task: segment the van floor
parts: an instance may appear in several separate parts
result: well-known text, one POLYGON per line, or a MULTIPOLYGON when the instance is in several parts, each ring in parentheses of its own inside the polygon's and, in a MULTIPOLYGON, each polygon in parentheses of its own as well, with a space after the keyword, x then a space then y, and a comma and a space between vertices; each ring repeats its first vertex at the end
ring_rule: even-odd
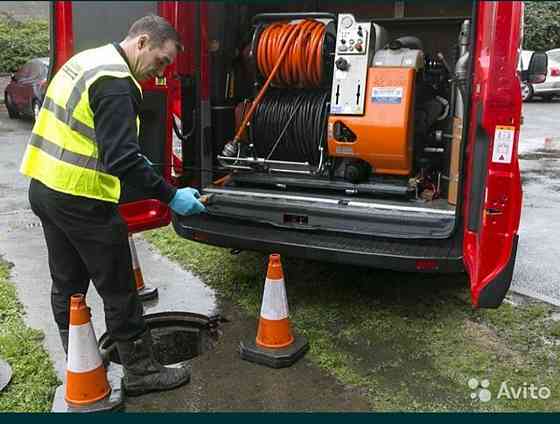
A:
POLYGON ((299 200, 313 202, 344 205, 360 207, 383 210, 390 210, 408 212, 426 212, 440 215, 453 216, 456 210, 455 206, 449 204, 446 199, 438 199, 428 202, 420 200, 410 199, 394 200, 339 194, 313 194, 291 191, 273 190, 260 188, 212 187, 205 188, 203 193, 210 194, 225 194, 240 195, 262 199, 269 198, 273 198, 289 200, 299 200))
POLYGON ((305 188, 305 186, 293 187, 280 183, 286 179, 275 180, 273 176, 269 178, 267 187, 262 181, 252 185, 249 179, 241 179, 242 184, 234 184, 223 186, 208 186, 205 191, 209 193, 221 190, 230 190, 234 192, 254 193, 257 197, 271 196, 280 198, 286 196, 293 198, 297 197, 313 199, 323 199, 329 202, 350 203, 361 206, 367 206, 382 209, 390 209, 408 211, 416 211, 426 210, 447 215, 455 215, 456 207, 448 202, 446 198, 439 198, 429 201, 418 199, 413 195, 402 185, 385 184, 388 188, 382 188, 379 194, 360 193, 350 194, 352 189, 359 186, 347 183, 348 192, 341 190, 337 191, 331 190, 317 189, 305 188), (394 190, 392 196, 390 190, 394 190))

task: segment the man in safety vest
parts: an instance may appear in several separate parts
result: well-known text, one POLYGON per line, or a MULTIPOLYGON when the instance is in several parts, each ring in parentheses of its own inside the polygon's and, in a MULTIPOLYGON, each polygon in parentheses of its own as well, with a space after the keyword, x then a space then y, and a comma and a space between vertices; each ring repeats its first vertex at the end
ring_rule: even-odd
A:
POLYGON ((190 378, 190 369, 164 367, 154 359, 151 336, 147 329, 134 281, 126 224, 121 217, 117 208, 121 192, 121 183, 141 190, 146 197, 159 199, 167 204, 178 214, 186 215, 204 212, 206 208, 198 201, 199 193, 191 188, 175 189, 156 173, 139 150, 139 107, 143 97, 140 82, 161 75, 166 66, 172 63, 182 47, 179 35, 165 19, 157 16, 146 16, 133 23, 125 40, 79 53, 62 66, 49 85, 43 105, 36 122, 21 167, 21 172, 30 177, 29 198, 32 210, 41 220, 47 245, 50 270, 53 282, 51 300, 54 315, 66 352, 68 343, 69 297, 77 293, 86 293, 91 279, 103 300, 108 333, 116 342, 125 373, 124 389, 131 396, 153 391, 172 389, 188 382, 190 378))

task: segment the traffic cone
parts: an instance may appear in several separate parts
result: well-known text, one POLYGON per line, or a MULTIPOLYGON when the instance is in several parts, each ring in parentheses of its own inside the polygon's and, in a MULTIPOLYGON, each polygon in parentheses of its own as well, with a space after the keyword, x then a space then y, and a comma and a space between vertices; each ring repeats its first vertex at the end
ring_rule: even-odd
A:
POLYGON ((123 406, 122 391, 119 384, 122 371, 113 373, 110 384, 97 344, 95 333, 91 321, 91 315, 83 294, 79 294, 71 296, 70 310, 69 341, 66 380, 66 384, 58 387, 53 404, 52 412, 95 412, 115 410, 123 406), (62 391, 65 397, 60 396, 62 391))
POLYGON ((158 289, 154 287, 150 287, 145 285, 134 241, 131 233, 129 233, 129 243, 132 260, 133 270, 138 295, 142 301, 146 301, 154 299, 158 297, 158 289))
POLYGON ((310 346, 306 339, 293 333, 289 318, 288 305, 283 272, 279 253, 270 255, 257 333, 255 340, 241 342, 240 347, 241 358, 246 360, 275 368, 289 367, 303 356, 310 346))

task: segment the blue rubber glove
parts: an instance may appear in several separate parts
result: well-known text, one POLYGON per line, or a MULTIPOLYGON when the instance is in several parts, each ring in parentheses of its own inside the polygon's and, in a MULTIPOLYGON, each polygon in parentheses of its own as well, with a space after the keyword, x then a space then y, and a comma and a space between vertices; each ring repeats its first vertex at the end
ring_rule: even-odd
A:
POLYGON ((206 208, 201 202, 197 200, 200 196, 199 192, 195 189, 187 187, 187 188, 178 189, 175 195, 169 204, 169 205, 173 211, 180 215, 192 215, 201 213, 206 212, 206 208))

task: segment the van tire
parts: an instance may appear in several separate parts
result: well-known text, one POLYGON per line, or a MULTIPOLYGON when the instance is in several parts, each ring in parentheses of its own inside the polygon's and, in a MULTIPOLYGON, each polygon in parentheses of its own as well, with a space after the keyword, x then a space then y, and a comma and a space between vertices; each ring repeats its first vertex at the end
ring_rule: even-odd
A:
POLYGON ((7 92, 5 92, 4 95, 4 101, 6 108, 8 112, 8 115, 10 119, 17 119, 21 116, 19 114, 9 99, 10 98, 7 92))
POLYGON ((34 122, 37 120, 40 111, 41 105, 41 103, 36 99, 35 98, 32 102, 32 118, 34 122))
POLYGON ((529 102, 532 98, 534 94, 534 90, 531 84, 527 83, 522 83, 521 90, 522 98, 523 102, 529 102))

